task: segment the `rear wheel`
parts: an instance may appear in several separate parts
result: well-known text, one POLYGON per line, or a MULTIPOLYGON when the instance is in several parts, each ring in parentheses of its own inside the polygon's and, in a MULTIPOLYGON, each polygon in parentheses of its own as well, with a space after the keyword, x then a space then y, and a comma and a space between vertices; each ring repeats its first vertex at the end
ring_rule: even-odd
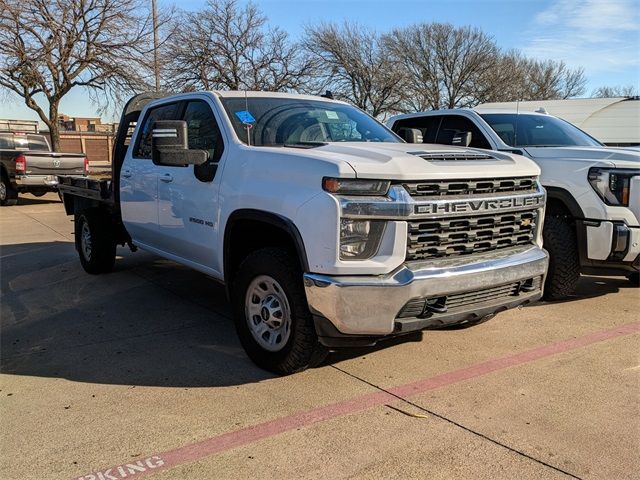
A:
POLYGON ((543 232, 544 248, 549 252, 550 258, 548 272, 545 283, 544 300, 560 300, 573 294, 580 276, 580 265, 578 252, 577 239, 574 222, 569 217, 561 216, 548 216, 545 220, 543 232))
POLYGON ((115 262, 116 250, 116 244, 114 239, 110 216, 106 212, 96 209, 92 210, 88 210, 77 216, 75 223, 75 242, 82 266, 87 273, 94 274, 108 273, 112 270, 115 262))
POLYGON ((320 363, 326 355, 326 349, 319 344, 311 314, 308 308, 302 282, 302 273, 298 265, 285 250, 274 248, 267 248, 252 253, 241 263, 233 283, 232 300, 236 328, 241 342, 249 357, 260 367, 279 374, 291 374, 320 363))
POLYGON ((11 183, 7 177, 3 172, 0 176, 0 206, 11 206, 17 204, 18 195, 18 191, 13 187, 11 183))

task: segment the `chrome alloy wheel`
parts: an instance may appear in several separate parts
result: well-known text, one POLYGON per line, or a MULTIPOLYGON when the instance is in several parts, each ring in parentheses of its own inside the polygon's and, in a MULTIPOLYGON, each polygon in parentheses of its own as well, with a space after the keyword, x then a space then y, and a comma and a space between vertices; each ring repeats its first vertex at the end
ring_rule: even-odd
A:
POLYGON ((247 289, 245 299, 245 316, 250 332, 258 344, 264 349, 271 352, 280 351, 286 344, 291 334, 291 312, 285 292, 276 280, 266 274, 257 277, 252 281, 247 289))
POLYGON ((85 220, 82 224, 80 239, 80 244, 84 258, 88 261, 92 260, 91 259, 92 247, 92 241, 90 229, 88 223, 85 218, 85 220))

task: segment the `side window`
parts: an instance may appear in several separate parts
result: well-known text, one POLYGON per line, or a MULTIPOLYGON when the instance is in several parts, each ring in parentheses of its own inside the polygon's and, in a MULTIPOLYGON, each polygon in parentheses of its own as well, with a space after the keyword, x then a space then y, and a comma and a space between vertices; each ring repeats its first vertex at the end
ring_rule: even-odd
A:
POLYGON ((178 103, 173 103, 152 108, 146 113, 144 122, 139 133, 135 150, 133 156, 136 158, 151 159, 151 147, 152 127, 155 121, 162 120, 175 120, 178 112, 178 103))
POLYGON ((417 117, 402 119, 397 122, 393 125, 393 131, 397 133, 403 128, 416 129, 421 131, 423 139, 423 143, 435 143, 436 135, 442 116, 420 116, 422 117, 417 117))
POLYGON ((224 147, 222 136, 214 115, 209 105, 203 101, 191 101, 187 103, 183 118, 187 124, 188 148, 193 149, 206 150, 210 156, 206 164, 194 166, 194 174, 200 180, 205 182, 212 181, 215 176, 217 165, 222 155, 224 147))
POLYGON ((32 150, 49 151, 50 149, 46 139, 42 136, 38 135, 27 135, 29 149, 32 150))
POLYGON ((490 145, 484 136, 473 122, 465 117, 458 115, 446 115, 443 118, 435 143, 450 144, 450 140, 452 136, 458 133, 467 131, 472 133, 470 147, 476 148, 491 149, 490 145))
POLYGON ((13 138, 13 134, 0 134, 0 149, 13 149, 15 148, 13 138))

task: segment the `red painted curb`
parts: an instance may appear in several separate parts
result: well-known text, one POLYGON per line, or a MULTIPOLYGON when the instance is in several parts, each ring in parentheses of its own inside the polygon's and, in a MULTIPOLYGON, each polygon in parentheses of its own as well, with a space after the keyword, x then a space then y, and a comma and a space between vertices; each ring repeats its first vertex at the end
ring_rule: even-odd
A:
POLYGON ((610 339, 640 332, 640 322, 634 322, 612 329, 602 331, 490 360, 464 368, 389 389, 392 394, 380 391, 295 414, 223 434, 198 442, 151 456, 133 463, 125 464, 73 478, 79 480, 115 480, 134 477, 138 478, 200 459, 302 427, 307 427, 316 423, 379 406, 398 400, 394 395, 405 397, 422 393, 512 367, 573 350, 610 339))

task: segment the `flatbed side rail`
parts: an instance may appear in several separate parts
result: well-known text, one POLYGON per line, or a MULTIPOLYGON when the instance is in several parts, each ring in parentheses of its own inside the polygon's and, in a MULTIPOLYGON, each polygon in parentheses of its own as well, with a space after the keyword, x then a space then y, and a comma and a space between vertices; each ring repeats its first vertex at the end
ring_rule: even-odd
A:
POLYGON ((112 198, 110 186, 110 180, 102 179, 94 179, 86 177, 58 176, 58 187, 61 193, 65 194, 67 193, 81 197, 88 198, 104 202, 111 202, 112 198))

